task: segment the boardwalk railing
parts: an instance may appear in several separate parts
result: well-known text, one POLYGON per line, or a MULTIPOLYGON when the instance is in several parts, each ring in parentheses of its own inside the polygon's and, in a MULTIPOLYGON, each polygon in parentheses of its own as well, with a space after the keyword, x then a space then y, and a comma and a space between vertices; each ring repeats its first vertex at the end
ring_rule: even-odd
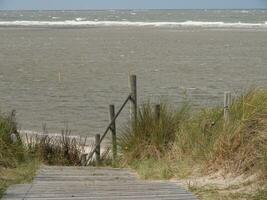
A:
POLYGON ((130 93, 125 100, 119 109, 117 113, 115 111, 115 107, 113 104, 109 106, 110 118, 110 122, 104 132, 102 136, 100 134, 96 134, 95 139, 95 144, 91 152, 88 156, 86 160, 85 165, 88 165, 92 159, 95 153, 95 159, 96 165, 99 165, 101 161, 100 152, 101 143, 102 143, 106 136, 109 131, 111 131, 112 135, 112 158, 114 163, 116 160, 117 154, 117 150, 116 129, 116 120, 120 114, 127 104, 128 102, 132 103, 130 105, 130 112, 131 120, 132 120, 136 121, 137 115, 137 84, 136 75, 130 75, 129 79, 130 83, 131 92, 130 93))

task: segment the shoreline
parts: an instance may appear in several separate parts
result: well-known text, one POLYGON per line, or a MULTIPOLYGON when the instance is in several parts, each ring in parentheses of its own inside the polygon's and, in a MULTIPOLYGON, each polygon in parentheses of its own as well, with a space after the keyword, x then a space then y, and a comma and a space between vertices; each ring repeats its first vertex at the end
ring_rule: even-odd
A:
MULTIPOLYGON (((81 156, 90 154, 92 150, 93 147, 94 149, 95 138, 93 137, 85 137, 77 135, 63 135, 62 137, 62 133, 44 133, 35 131, 31 131, 23 130, 24 131, 19 131, 19 134, 24 144, 29 145, 36 142, 36 138, 39 139, 41 139, 45 137, 49 137, 51 140, 58 141, 62 140, 63 137, 66 137, 72 140, 74 139, 76 141, 80 151, 81 155, 81 156)), ((105 142, 101 143, 101 152, 105 152, 108 148, 107 141, 103 141, 105 142)))

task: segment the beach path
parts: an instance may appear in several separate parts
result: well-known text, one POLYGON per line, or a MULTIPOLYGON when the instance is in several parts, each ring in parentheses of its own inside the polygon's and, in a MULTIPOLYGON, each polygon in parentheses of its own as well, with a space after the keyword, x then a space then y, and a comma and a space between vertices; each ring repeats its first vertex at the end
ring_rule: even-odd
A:
POLYGON ((87 199, 106 199, 113 200, 130 199, 147 200, 151 199, 156 200, 196 200, 197 198, 189 192, 180 188, 176 185, 167 181, 145 181, 138 178, 134 171, 127 169, 101 168, 89 167, 70 167, 48 166, 42 166, 32 183, 26 184, 20 184, 9 187, 3 199, 8 200, 43 200, 47 199, 52 200, 63 200, 74 199, 78 200, 87 199))

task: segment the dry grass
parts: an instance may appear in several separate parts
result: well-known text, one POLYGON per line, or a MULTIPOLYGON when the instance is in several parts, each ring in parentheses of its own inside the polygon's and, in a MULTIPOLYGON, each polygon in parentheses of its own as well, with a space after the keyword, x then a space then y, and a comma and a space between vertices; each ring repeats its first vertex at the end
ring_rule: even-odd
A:
MULTIPOLYGON (((131 127, 124 131, 120 147, 122 155, 121 160, 122 165, 128 165, 136 169, 142 178, 152 178, 161 179, 195 177, 205 176, 220 171, 223 176, 229 175, 233 176, 237 176, 241 175, 248 176, 255 174, 257 178, 252 184, 257 183, 261 192, 265 194, 264 185, 266 185, 267 175, 267 91, 262 89, 256 89, 248 92, 233 100, 230 109, 230 123, 224 124, 223 107, 207 108, 203 109, 198 112, 189 112, 187 105, 178 110, 168 109, 164 104, 162 115, 160 121, 157 120, 151 105, 144 105, 139 111, 137 127, 131 127)), ((244 199, 241 195, 248 196, 250 194, 243 193, 229 193, 229 199, 233 198, 237 195, 244 199)), ((251 194, 251 198, 257 199, 256 195, 251 194)), ((212 192, 217 191, 213 187, 212 192)), ((225 194, 219 193, 226 198, 225 194)))
POLYGON ((214 171, 223 170, 227 173, 232 173, 237 175, 245 173, 261 173, 265 179, 267 171, 266 169, 267 135, 267 92, 264 90, 253 90, 233 101, 233 102, 230 108, 230 123, 225 127, 221 108, 205 109, 198 114, 185 121, 181 125, 177 132, 177 138, 173 153, 181 158, 189 157, 196 161, 207 163, 203 168, 207 171, 213 170, 214 171))
POLYGON ((15 110, 10 115, 6 116, 2 114, 0 117, 0 198, 7 187, 12 184, 19 183, 25 181, 31 180, 35 173, 35 172, 39 165, 34 155, 28 152, 21 141, 20 137, 17 131, 17 125, 15 117, 15 110))
POLYGON ((252 193, 244 192, 231 192, 232 189, 231 188, 223 189, 224 190, 211 186, 199 187, 192 185, 189 188, 190 190, 196 194, 199 199, 204 200, 267 200, 267 189, 265 188, 259 189, 256 191, 252 193))
POLYGON ((26 155, 26 152, 18 134, 17 129, 17 125, 15 117, 15 111, 12 111, 10 115, 6 116, 2 114, 1 116, 0 114, 0 167, 16 167, 19 163, 24 162, 26 158, 25 153, 26 155), (12 141, 12 134, 15 138, 16 136, 16 140, 12 141))
POLYGON ((6 116, 4 115, 0 115, 0 195, 2 195, 4 191, 9 185, 23 182, 31 180, 34 176, 37 169, 40 163, 51 165, 82 165, 82 151, 81 147, 86 143, 86 139, 82 140, 83 139, 78 140, 74 137, 70 137, 70 131, 67 129, 63 130, 61 137, 51 137, 47 135, 40 136, 28 137, 26 143, 23 142, 17 130, 17 124, 15 118, 15 112, 13 111, 10 115, 6 116))
MULTIPOLYGON (((43 134, 33 134, 35 135, 29 134, 25 134, 24 142, 29 152, 33 152, 38 158, 41 162, 47 165, 54 165, 77 166, 81 166, 85 164, 85 156, 84 152, 87 145, 87 137, 84 138, 71 135, 71 131, 67 126, 61 131, 61 135, 49 135, 45 125, 43 125, 43 134)), ((86 148, 93 149, 93 143, 86 148)))
POLYGON ((36 172, 39 167, 40 164, 38 160, 36 159, 28 159, 28 160, 17 165, 17 166, 13 168, 7 167, 9 168, 4 167, 0 167, 0 200, 6 188, 11 185, 16 184, 28 182, 32 181, 33 177, 34 177, 36 172))
POLYGON ((175 140, 176 136, 175 132, 179 125, 182 120, 187 116, 188 106, 186 105, 176 112, 172 112, 172 109, 165 104, 161 104, 160 117, 161 118, 157 118, 154 108, 151 104, 147 103, 142 106, 139 110, 137 119, 136 123, 129 123, 129 126, 125 127, 125 128, 118 141, 120 149, 124 155, 123 158, 125 163, 129 163, 134 160, 155 159, 161 159, 165 152, 169 151, 175 140))

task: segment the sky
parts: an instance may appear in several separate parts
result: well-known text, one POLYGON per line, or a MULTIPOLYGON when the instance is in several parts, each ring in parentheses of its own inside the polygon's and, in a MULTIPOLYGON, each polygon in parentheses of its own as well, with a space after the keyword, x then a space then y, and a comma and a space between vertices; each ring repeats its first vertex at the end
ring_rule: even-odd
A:
POLYGON ((251 9, 255 8, 262 9, 267 9, 267 0, 0 0, 0 10, 55 10, 88 9, 251 9))

